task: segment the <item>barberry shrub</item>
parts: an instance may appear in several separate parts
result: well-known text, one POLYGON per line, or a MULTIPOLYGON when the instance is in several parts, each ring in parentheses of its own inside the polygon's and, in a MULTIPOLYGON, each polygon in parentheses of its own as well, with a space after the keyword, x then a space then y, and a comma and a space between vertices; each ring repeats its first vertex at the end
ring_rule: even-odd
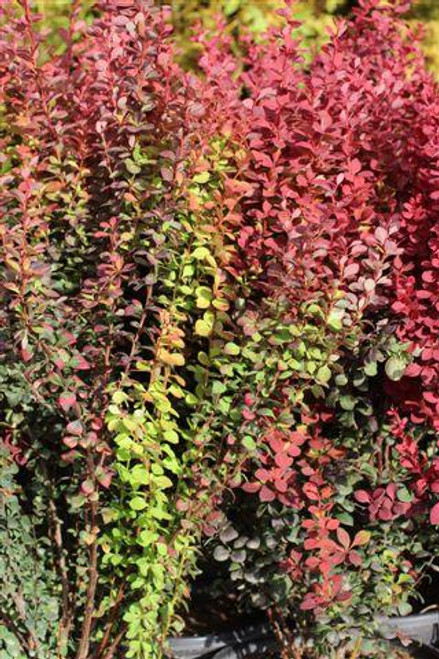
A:
MULTIPOLYGON (((25 656, 95 658, 162 656, 165 638, 182 626, 175 612, 188 591, 187 578, 194 570, 198 539, 235 467, 223 462, 224 445, 214 439, 219 426, 233 402, 219 401, 228 362, 234 359, 229 314, 234 295, 223 269, 231 257, 227 232, 221 223, 224 172, 240 162, 212 88, 180 70, 173 60, 168 11, 147 0, 113 0, 100 4, 96 21, 88 28, 74 2, 61 53, 39 28, 39 19, 26 1, 3 5, 0 72, 2 125, 1 268, 1 386, 3 442, 7 456, 20 466, 16 477, 25 486, 5 492, 5 531, 14 526, 19 504, 28 515, 21 524, 37 529, 34 550, 39 569, 29 576, 27 562, 8 584, 7 607, 1 614, 8 638, 1 641, 14 654, 18 645, 25 656), (37 500, 32 493, 39 482, 46 491, 47 518, 37 516, 37 500), (48 575, 40 595, 50 609, 34 608, 33 580, 48 575)), ((14 551, 9 540, 3 552, 14 551)))
POLYGON ((4 303, 1 313, 2 478, 7 483, 1 531, 7 541, 1 557, 9 566, 18 532, 24 537, 19 568, 9 580, 0 642, 12 658, 19 646, 24 656, 110 659, 118 655, 143 659, 163 657, 167 636, 182 629, 181 611, 202 548, 227 565, 242 600, 268 609, 292 654, 287 617, 313 636, 315 657, 334 647, 372 656, 369 639, 375 613, 406 613, 432 551, 438 514, 439 460, 437 456, 438 380, 437 222, 438 190, 438 89, 425 70, 414 36, 400 17, 404 4, 383 8, 378 0, 365 1, 352 22, 340 24, 321 53, 312 63, 292 36, 298 28, 291 7, 280 14, 284 28, 271 30, 262 42, 243 36, 238 60, 229 34, 199 35, 201 77, 183 72, 175 62, 168 11, 147 0, 107 0, 89 29, 74 2, 61 54, 48 44, 27 1, 3 6, 0 77, 2 161, 1 286, 4 303), (41 584, 41 605, 35 604, 34 580, 41 584))
POLYGON ((295 26, 292 10, 285 11, 285 30, 269 32, 263 45, 245 39, 246 59, 243 73, 224 40, 204 40, 205 52, 201 61, 207 76, 220 67, 231 72, 229 81, 221 79, 218 91, 235 88, 241 96, 240 109, 234 115, 234 130, 248 156, 239 178, 249 188, 240 206, 236 271, 248 281, 248 294, 240 318, 242 354, 250 352, 256 374, 242 401, 246 435, 232 434, 230 444, 250 446, 252 453, 235 485, 238 498, 230 501, 229 524, 221 530, 213 557, 229 564, 229 576, 244 600, 266 608, 279 622, 291 616, 305 638, 309 630, 316 657, 334 647, 371 656, 370 635, 376 615, 409 613, 423 573, 434 558, 434 539, 439 518, 438 381, 437 227, 438 179, 438 87, 425 69, 415 35, 401 18, 407 3, 362 2, 352 22, 340 22, 329 43, 309 66, 304 65, 300 44, 290 37, 295 26))

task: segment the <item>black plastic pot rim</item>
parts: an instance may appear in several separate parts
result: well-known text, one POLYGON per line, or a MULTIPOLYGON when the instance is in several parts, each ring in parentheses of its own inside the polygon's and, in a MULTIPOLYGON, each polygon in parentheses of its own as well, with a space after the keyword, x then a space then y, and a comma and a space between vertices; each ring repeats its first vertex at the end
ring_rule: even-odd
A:
MULTIPOLYGON (((197 637, 186 637, 169 639, 170 656, 174 659, 195 659, 215 653, 215 659, 236 659, 248 656, 256 652, 267 651, 275 647, 275 642, 271 635, 269 625, 257 625, 226 633, 213 634, 197 637)), ((439 658, 439 650, 434 647, 439 641, 439 611, 415 615, 390 618, 383 616, 378 618, 379 630, 385 638, 390 640, 398 636, 402 636, 411 641, 415 641, 429 648, 431 655, 439 658)))
POLYGON ((253 625, 232 632, 212 634, 196 637, 189 637, 171 638, 168 643, 171 653, 171 657, 175 657, 175 659, 195 659, 227 647, 245 644, 254 641, 258 641, 270 636, 271 631, 269 625, 253 625))

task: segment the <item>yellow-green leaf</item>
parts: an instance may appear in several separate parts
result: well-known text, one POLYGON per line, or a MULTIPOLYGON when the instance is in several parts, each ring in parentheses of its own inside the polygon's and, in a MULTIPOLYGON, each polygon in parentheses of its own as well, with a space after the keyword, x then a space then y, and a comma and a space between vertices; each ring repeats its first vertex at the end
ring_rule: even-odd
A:
POLYGON ((183 366, 185 363, 185 359, 182 353, 171 353, 164 349, 161 349, 158 355, 158 358, 161 362, 171 366, 183 366))
POLYGON ((204 320, 200 319, 196 321, 195 328, 195 333, 200 336, 207 337, 211 334, 212 330, 212 325, 204 320))
POLYGON ((195 175, 192 180, 196 183, 198 183, 202 184, 207 182, 210 178, 210 173, 206 171, 195 175))
POLYGON ((129 504, 132 510, 139 511, 144 509, 147 507, 147 503, 144 498, 138 497, 134 497, 130 502, 129 504))

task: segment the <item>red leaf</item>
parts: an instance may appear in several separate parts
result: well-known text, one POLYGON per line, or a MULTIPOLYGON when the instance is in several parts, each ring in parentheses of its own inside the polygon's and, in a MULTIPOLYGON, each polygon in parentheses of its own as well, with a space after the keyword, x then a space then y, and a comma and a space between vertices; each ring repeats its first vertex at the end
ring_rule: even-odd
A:
POLYGON ((262 165, 266 167, 271 169, 273 166, 273 162, 270 157, 266 154, 262 152, 257 151, 253 151, 252 154, 256 161, 257 161, 262 165))
POLYGON ((318 489, 316 485, 312 483, 306 483, 303 488, 303 490, 305 494, 310 500, 314 500, 315 501, 319 500, 319 496, 318 489))
POLYGON ((242 485, 243 492, 244 491, 248 493, 255 493, 259 491, 261 487, 260 483, 252 482, 254 483, 247 482, 242 485))
POLYGON ((344 274, 346 278, 350 278, 356 275, 359 271, 359 265, 356 263, 352 263, 345 268, 344 273, 344 274))
POLYGON ((78 441, 77 437, 71 436, 66 436, 63 438, 63 442, 68 448, 72 449, 76 447, 78 443, 78 441))
POLYGON ((311 595, 306 595, 303 601, 300 605, 300 609, 303 610, 309 610, 313 609, 317 607, 320 601, 315 596, 311 595))
POLYGON ((160 171, 163 179, 167 182, 171 182, 173 179, 173 172, 170 168, 162 167, 160 171))
POLYGON ((341 591, 337 596, 337 601, 340 602, 346 601, 352 598, 352 593, 348 591, 341 591))
POLYGON ((276 490, 283 493, 287 492, 288 486, 287 481, 281 478, 277 478, 275 482, 275 486, 276 490))
POLYGON ((319 568, 321 560, 318 557, 314 556, 313 556, 306 558, 305 565, 312 570, 315 570, 319 568))
POLYGON ((283 469, 287 469, 293 463, 293 459, 290 457, 285 453, 277 453, 275 456, 275 461, 277 466, 283 469))
POLYGON ((88 370, 90 369, 90 365, 87 361, 83 356, 79 355, 80 356, 76 356, 72 361, 72 364, 75 370, 75 371, 84 370, 88 370))
POLYGON ((266 486, 265 485, 261 488, 260 495, 260 500, 263 502, 270 502, 274 500, 275 498, 275 493, 270 489, 266 486))
POLYGON ((439 523, 439 502, 437 502, 430 511, 430 523, 434 525, 438 525, 439 523))
POLYGON ((72 435, 77 436, 81 436, 83 433, 84 428, 80 420, 75 420, 67 424, 66 430, 72 435))
POLYGON ((316 538, 307 538, 304 542, 303 546, 306 551, 320 548, 320 541, 316 538))
POLYGON ((255 477, 263 483, 264 483, 270 480, 270 473, 267 469, 259 468, 261 469, 257 469, 255 473, 255 477))
POLYGON ((28 362, 32 359, 33 353, 27 348, 22 347, 21 350, 21 354, 23 361, 27 363, 28 362))
POLYGON ((356 566, 360 566, 362 564, 363 560, 361 556, 358 552, 354 551, 350 551, 348 556, 351 563, 356 566))
POLYGON ((334 530, 338 528, 340 524, 340 523, 338 520, 334 519, 329 519, 327 522, 327 526, 328 530, 334 530))
POLYGON ((345 561, 346 559, 346 552, 344 551, 340 551, 331 555, 331 557, 332 565, 335 566, 339 565, 345 561))
POLYGON ((64 393, 59 396, 58 401, 59 404, 65 412, 69 411, 76 403, 76 398, 75 394, 69 393, 64 393))
POLYGON ((332 125, 332 118, 330 114, 325 110, 322 110, 320 114, 321 123, 321 127, 323 131, 324 131, 332 125))
POLYGON ((356 492, 355 493, 355 499, 360 503, 370 503, 370 494, 368 493, 364 490, 360 490, 356 492))
POLYGON ((103 487, 107 489, 111 484, 112 479, 113 475, 111 471, 107 471, 97 477, 99 482, 102 486, 103 487))
POLYGON ((94 492, 94 485, 92 480, 88 479, 81 483, 81 490, 84 494, 88 496, 94 492))
POLYGON ((349 535, 343 528, 339 527, 336 532, 337 536, 338 539, 343 548, 346 550, 349 548, 350 544, 350 537, 349 535))
POLYGON ((288 455, 289 455, 292 457, 298 457, 301 453, 301 451, 299 447, 293 444, 290 444, 287 448, 288 455))

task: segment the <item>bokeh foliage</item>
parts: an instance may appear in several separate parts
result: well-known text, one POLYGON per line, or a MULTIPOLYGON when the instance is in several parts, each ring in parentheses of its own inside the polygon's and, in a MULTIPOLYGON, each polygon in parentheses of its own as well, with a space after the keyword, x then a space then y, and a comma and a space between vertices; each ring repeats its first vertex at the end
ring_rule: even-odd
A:
MULTIPOLYGON (((282 4, 281 0, 159 0, 160 4, 171 4, 177 41, 182 53, 183 62, 189 65, 193 62, 197 50, 192 40, 193 26, 200 21, 205 27, 214 28, 218 25, 218 16, 222 15, 226 21, 227 29, 230 33, 236 35, 243 26, 255 33, 262 33, 270 26, 278 23, 279 18, 276 12, 282 4)), ((326 41, 328 28, 333 25, 334 16, 347 15, 357 3, 356 0, 297 0, 297 19, 302 22, 301 33, 306 39, 308 45, 314 43, 317 47, 326 41)), ((439 75, 439 3, 435 0, 414 0, 411 14, 411 23, 422 22, 425 30, 424 48, 430 67, 439 75)), ((41 28, 53 27, 62 29, 66 27, 68 14, 72 5, 72 0, 34 0, 34 8, 45 17, 41 28)), ((91 18, 92 12, 93 0, 78 0, 76 4, 81 14, 86 18, 91 18)), ((61 48, 63 41, 60 36, 57 43, 61 48)))
MULTIPOLYGON (((218 16, 222 15, 226 21, 228 31, 235 36, 243 26, 254 33, 262 33, 269 27, 278 23, 279 19, 277 11, 283 3, 279 0, 171 0, 177 39, 187 61, 190 61, 195 49, 191 39, 193 25, 200 21, 206 28, 216 28, 218 21, 218 16)), ((334 25, 334 17, 343 15, 347 16, 358 3, 354 0, 297 0, 296 12, 297 20, 303 23, 300 31, 308 47, 314 43, 317 48, 328 39, 328 28, 334 25)), ((411 23, 422 22, 425 29, 424 49, 431 68, 439 73, 439 3, 435 0, 414 0, 411 15, 411 23)))

